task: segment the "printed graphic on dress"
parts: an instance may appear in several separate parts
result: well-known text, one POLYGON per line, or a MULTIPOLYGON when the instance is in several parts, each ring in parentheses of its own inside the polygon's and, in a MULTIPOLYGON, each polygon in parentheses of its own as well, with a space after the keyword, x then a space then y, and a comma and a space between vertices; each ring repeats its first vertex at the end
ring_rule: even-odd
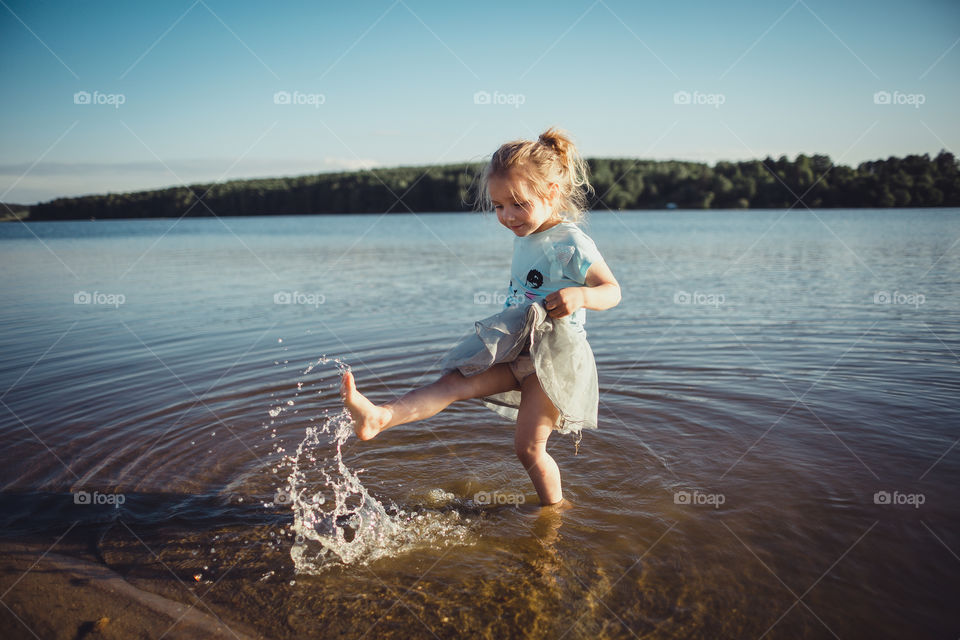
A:
POLYGON ((528 273, 526 279, 526 283, 532 288, 538 288, 542 286, 543 282, 543 277, 542 273, 535 269, 531 269, 528 273))
MULTIPOLYGON (((526 276, 526 284, 535 289, 541 287, 543 283, 543 277, 542 273, 535 269, 531 269, 526 276)), ((528 291, 524 293, 528 299, 535 300, 539 297, 534 293, 528 291)))

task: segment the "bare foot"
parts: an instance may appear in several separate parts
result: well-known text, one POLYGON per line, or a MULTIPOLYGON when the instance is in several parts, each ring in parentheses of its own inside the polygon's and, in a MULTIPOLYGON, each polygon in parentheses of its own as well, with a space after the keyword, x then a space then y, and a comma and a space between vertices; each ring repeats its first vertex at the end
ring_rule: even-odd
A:
POLYGON ((376 406, 357 390, 352 372, 346 371, 343 376, 340 390, 343 401, 350 413, 354 423, 354 430, 359 440, 370 440, 380 433, 393 415, 389 409, 376 406))
POLYGON ((572 508, 574 504, 565 498, 557 502, 547 505, 542 505, 539 510, 538 516, 533 528, 534 535, 545 547, 549 548, 559 538, 559 529, 563 522, 562 513, 572 508))

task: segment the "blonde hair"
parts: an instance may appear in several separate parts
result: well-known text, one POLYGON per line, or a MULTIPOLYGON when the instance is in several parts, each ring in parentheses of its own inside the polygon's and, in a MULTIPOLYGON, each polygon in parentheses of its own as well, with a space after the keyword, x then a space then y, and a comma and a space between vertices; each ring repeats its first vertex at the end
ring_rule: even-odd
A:
POLYGON ((552 126, 541 134, 537 141, 515 140, 501 145, 481 171, 475 207, 483 212, 494 209, 488 187, 491 178, 503 178, 510 176, 519 182, 520 199, 534 198, 549 199, 551 186, 555 182, 559 187, 559 200, 553 214, 559 214, 562 220, 580 223, 588 207, 587 194, 594 192, 588 177, 589 167, 566 132, 552 126))

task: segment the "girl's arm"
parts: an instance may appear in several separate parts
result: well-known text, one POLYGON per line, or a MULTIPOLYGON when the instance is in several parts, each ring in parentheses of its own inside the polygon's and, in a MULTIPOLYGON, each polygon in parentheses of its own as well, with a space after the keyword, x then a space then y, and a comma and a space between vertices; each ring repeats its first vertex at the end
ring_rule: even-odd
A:
POLYGON ((561 289, 546 296, 545 301, 549 316, 555 318, 565 317, 581 308, 593 310, 605 310, 616 306, 621 300, 620 286, 606 263, 602 261, 591 265, 586 275, 584 287, 569 287, 561 289))

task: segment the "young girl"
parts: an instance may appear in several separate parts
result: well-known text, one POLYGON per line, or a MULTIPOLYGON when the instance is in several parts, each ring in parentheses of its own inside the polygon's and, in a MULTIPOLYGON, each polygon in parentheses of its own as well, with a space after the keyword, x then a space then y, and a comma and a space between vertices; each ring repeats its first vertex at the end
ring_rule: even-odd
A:
POLYGON ((597 427, 598 388, 595 361, 584 331, 585 309, 606 310, 620 303, 620 287, 592 240, 576 224, 586 208, 586 191, 590 189, 586 164, 566 134, 551 127, 535 141, 515 141, 504 144, 494 154, 480 176, 479 208, 496 210, 498 221, 515 235, 509 292, 503 311, 475 323, 477 329, 454 346, 441 363, 442 376, 433 383, 409 392, 394 402, 376 406, 357 390, 351 371, 344 374, 340 392, 351 415, 358 439, 370 440, 387 428, 431 417, 455 401, 480 398, 487 407, 516 423, 515 450, 535 486, 541 505, 559 504, 563 499, 558 466, 545 447, 553 428, 564 434, 597 427))

